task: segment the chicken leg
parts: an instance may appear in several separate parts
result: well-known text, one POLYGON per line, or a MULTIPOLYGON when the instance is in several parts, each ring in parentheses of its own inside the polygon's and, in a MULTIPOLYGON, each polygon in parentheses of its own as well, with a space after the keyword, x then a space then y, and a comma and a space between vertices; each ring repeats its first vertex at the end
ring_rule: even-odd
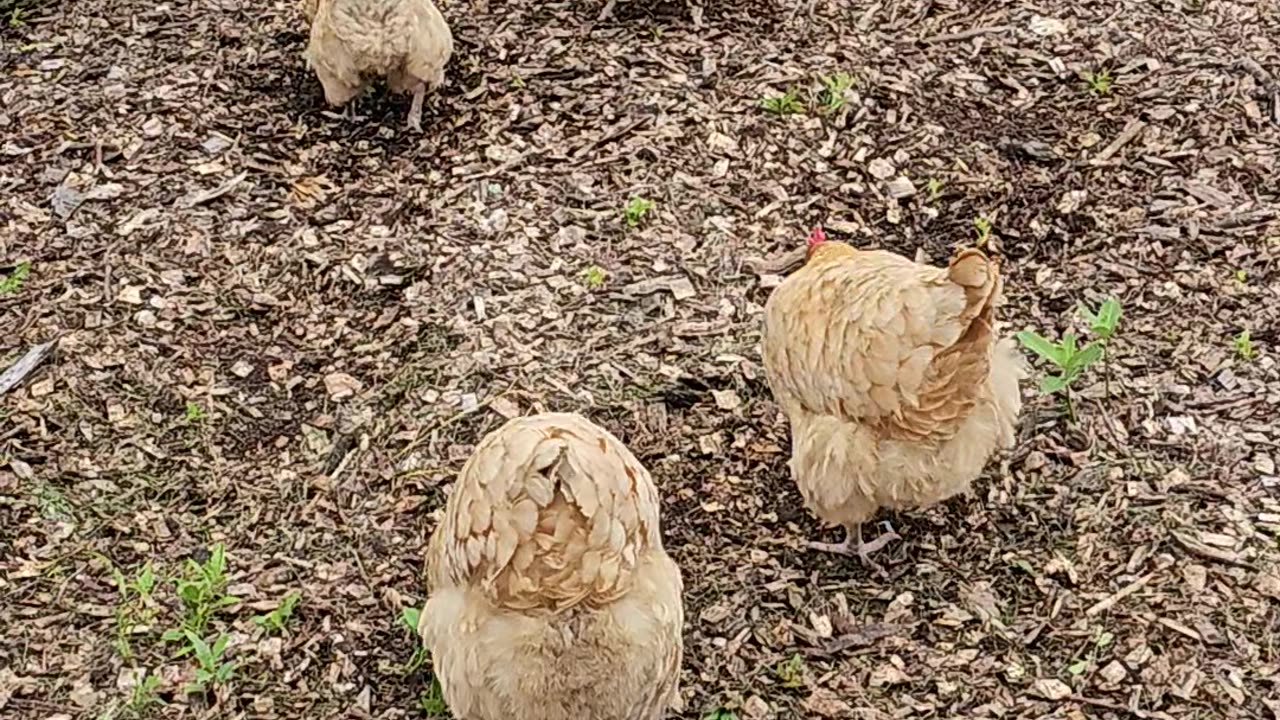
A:
POLYGON ((840 543, 829 543, 809 542, 810 549, 846 555, 857 554, 864 564, 871 565, 877 565, 870 558, 871 554, 882 549, 891 541, 902 539, 886 520, 883 524, 887 531, 870 542, 864 542, 860 523, 846 526, 846 539, 840 543))
POLYGON ((422 132, 421 121, 422 109, 426 88, 425 82, 419 82, 414 89, 413 94, 413 98, 408 119, 408 127, 415 132, 422 132))

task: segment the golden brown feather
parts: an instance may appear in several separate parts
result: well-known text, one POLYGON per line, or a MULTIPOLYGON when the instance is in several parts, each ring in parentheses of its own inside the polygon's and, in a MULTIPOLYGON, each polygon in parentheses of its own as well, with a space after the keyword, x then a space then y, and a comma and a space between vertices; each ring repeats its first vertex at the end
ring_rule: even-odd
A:
POLYGON ((777 287, 766 304, 763 352, 767 378, 774 395, 788 417, 792 432, 792 473, 809 508, 823 520, 843 525, 849 532, 845 544, 813 546, 845 553, 856 548, 863 557, 897 536, 891 533, 867 545, 861 541, 861 526, 881 507, 904 509, 936 503, 966 489, 997 448, 1011 446, 1021 402, 1018 381, 1027 374, 1012 339, 995 340, 994 308, 1002 294, 998 265, 978 249, 963 250, 942 270, 883 251, 860 251, 840 242, 823 242, 813 247, 806 265, 777 287))
POLYGON ((615 437, 576 414, 547 414, 512 420, 483 439, 461 472, 428 548, 429 598, 419 626, 447 701, 458 720, 575 720, 582 718, 657 720, 675 698, 682 652, 681 574, 660 542, 658 494, 646 470, 615 437))

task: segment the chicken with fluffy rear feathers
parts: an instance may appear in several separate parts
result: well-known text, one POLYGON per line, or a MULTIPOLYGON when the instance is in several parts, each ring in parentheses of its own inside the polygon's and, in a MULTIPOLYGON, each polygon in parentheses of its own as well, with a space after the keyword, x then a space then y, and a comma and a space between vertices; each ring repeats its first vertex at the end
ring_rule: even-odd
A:
POLYGON ((444 18, 431 0, 301 0, 302 9, 311 26, 307 58, 323 86, 327 102, 334 106, 343 105, 359 95, 372 76, 384 76, 393 91, 414 93, 408 121, 409 128, 420 131, 422 106, 426 90, 438 88, 444 81, 444 69, 452 55, 453 41, 451 32, 444 18))
POLYGON ((624 445, 608 432, 576 414, 545 414, 515 419, 483 438, 461 472, 428 548, 428 597, 418 628, 432 655, 434 670, 453 715, 461 720, 658 720, 676 698, 682 654, 682 574, 663 549, 659 525, 659 497, 650 476, 624 445))
POLYGON ((820 519, 844 526, 847 539, 839 544, 809 543, 815 549, 868 556, 899 536, 892 531, 864 543, 861 528, 880 508, 909 509, 940 502, 968 488, 995 450, 1012 446, 1021 405, 1019 381, 1026 376, 1025 364, 1012 339, 994 337, 994 308, 1003 301, 998 264, 977 248, 960 251, 945 269, 928 266, 885 251, 862 251, 840 242, 828 242, 820 227, 809 236, 806 264, 776 288, 766 303, 762 354, 769 386, 790 423, 792 439, 791 472, 807 505, 820 519))

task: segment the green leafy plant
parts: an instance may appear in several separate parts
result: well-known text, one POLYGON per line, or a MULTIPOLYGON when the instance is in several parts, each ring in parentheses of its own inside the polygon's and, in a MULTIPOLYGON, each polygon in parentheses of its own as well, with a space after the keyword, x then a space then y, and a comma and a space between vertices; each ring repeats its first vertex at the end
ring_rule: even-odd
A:
POLYGON ((1096 313, 1082 302, 1078 303, 1077 309, 1080 314, 1089 324, 1090 333, 1105 342, 1111 340, 1117 328, 1121 317, 1122 311, 1119 301, 1113 297, 1103 301, 1096 313))
POLYGON ((210 619, 218 610, 237 603, 240 599, 224 594, 227 585, 225 549, 221 542, 210 548, 209 557, 201 564, 192 559, 187 559, 184 577, 173 580, 176 594, 182 602, 185 611, 180 627, 165 632, 163 638, 167 641, 181 640, 189 632, 199 636, 203 635, 210 619))
POLYGON ((1106 96, 1111 92, 1114 79, 1110 71, 1106 69, 1101 69, 1097 71, 1084 71, 1083 76, 1089 93, 1098 96, 1106 96))
POLYGON ((8 6, 6 11, 8 14, 7 22, 10 27, 16 28, 25 25, 29 10, 27 6, 30 4, 27 0, 14 0, 11 2, 0 4, 0 7, 8 6))
POLYGON ((195 633, 188 630, 183 632, 189 647, 193 650, 198 664, 194 681, 186 685, 185 690, 189 693, 203 693, 208 687, 225 684, 231 678, 236 666, 234 662, 223 661, 223 655, 230 638, 225 634, 219 634, 211 646, 195 633))
POLYGON ((839 111, 846 103, 846 93, 854 85, 854 78, 846 73, 841 72, 831 75, 823 75, 818 77, 823 87, 819 95, 819 99, 826 113, 833 113, 839 111))
POLYGON ((131 688, 128 701, 126 706, 135 718, 143 715, 147 709, 159 702, 157 691, 161 683, 161 679, 158 675, 147 673, 131 688))
POLYGON ((1076 420, 1070 389, 1071 385, 1079 376, 1104 357, 1107 345, 1116 331, 1121 315, 1121 306, 1116 298, 1108 298, 1095 313, 1083 304, 1078 305, 1080 312, 1090 324, 1090 333, 1097 338, 1081 346, 1075 333, 1068 329, 1056 344, 1034 331, 1023 331, 1016 334, 1022 345, 1053 365, 1058 369, 1057 374, 1047 375, 1041 381, 1040 388, 1042 393, 1049 394, 1062 392, 1070 421, 1076 420))
POLYGON ((279 606, 268 613, 254 616, 252 622, 264 628, 269 632, 282 633, 285 627, 301 597, 301 591, 290 591, 282 600, 279 606))
POLYGON ((117 588, 119 600, 114 610, 115 630, 116 637, 113 643, 120 656, 126 660, 132 658, 132 649, 129 641, 129 637, 137 625, 148 623, 153 619, 155 612, 152 594, 157 582, 157 577, 148 562, 132 579, 126 578, 120 570, 113 568, 112 575, 117 588))
POLYGON ((733 712, 723 707, 717 707, 704 713, 701 720, 738 720, 738 716, 733 712))
POLYGON ((784 688, 799 688, 805 685, 804 678, 805 664, 801 655, 797 653, 792 655, 789 659, 779 662, 775 668, 775 673, 784 688))
POLYGON ((944 185, 943 181, 930 177, 926 184, 926 190, 930 201, 936 201, 940 195, 944 185))
POLYGON ((797 114, 803 112, 804 108, 803 104, 799 99, 797 90, 792 89, 781 95, 765 97, 760 102, 761 107, 767 111, 778 115, 797 114))
POLYGON ((628 200, 623 210, 623 218, 625 223, 630 227, 637 227, 649 211, 653 209, 655 205, 653 201, 642 197, 637 196, 628 200))
POLYGON ((443 697, 441 686, 437 678, 432 677, 430 685, 419 695, 419 707, 427 718, 443 719, 451 717, 450 711, 443 697))
POLYGON ((1257 355, 1257 351, 1253 344, 1250 331, 1246 328, 1233 338, 1233 344, 1236 354, 1241 358, 1245 360, 1253 360, 1257 355))
POLYGON ((189 422, 195 422, 204 419, 206 416, 204 411, 199 404, 192 401, 186 401, 184 411, 184 417, 189 422))
POLYGON ((15 293, 20 289, 30 273, 31 264, 28 260, 18 263, 11 272, 11 274, 0 276, 0 295, 3 295, 15 293))
POLYGON ((582 281, 585 286, 590 289, 597 289, 601 287, 607 279, 607 272, 602 268, 597 265, 591 265, 583 270, 581 274, 582 281))

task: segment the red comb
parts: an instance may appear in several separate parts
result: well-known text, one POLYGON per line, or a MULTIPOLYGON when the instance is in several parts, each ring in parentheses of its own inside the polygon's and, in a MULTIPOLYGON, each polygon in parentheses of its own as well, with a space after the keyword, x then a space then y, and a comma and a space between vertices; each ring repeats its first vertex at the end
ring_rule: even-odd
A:
POLYGON ((812 248, 819 244, 826 242, 825 232, 820 226, 813 228, 813 229, 807 239, 807 247, 812 248))

